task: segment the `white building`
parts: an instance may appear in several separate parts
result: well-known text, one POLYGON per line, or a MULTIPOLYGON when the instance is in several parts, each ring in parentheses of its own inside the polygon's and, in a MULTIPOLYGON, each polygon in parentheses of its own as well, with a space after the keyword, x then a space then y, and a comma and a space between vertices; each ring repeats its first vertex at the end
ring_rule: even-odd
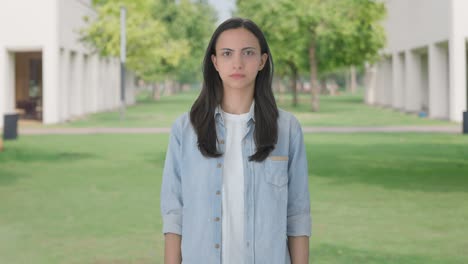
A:
POLYGON ((467 93, 467 76, 468 4, 468 0, 385 0, 388 14, 384 24, 387 35, 387 46, 383 52, 383 58, 370 73, 366 89, 366 103, 390 107, 407 112, 426 112, 430 118, 451 120, 461 122, 464 111, 467 111, 468 98, 467 93))
MULTIPOLYGON (((120 106, 120 63, 118 58, 102 58, 90 52, 79 40, 79 31, 84 25, 83 16, 95 17, 96 13, 91 6, 91 0, 16 0, 14 1, 2 1, 0 9, 0 127, 2 127, 4 114, 19 112, 23 118, 35 119, 47 124, 62 122, 84 114, 114 109, 120 106)), ((126 104, 134 104, 133 78, 132 74, 126 73, 126 104)))

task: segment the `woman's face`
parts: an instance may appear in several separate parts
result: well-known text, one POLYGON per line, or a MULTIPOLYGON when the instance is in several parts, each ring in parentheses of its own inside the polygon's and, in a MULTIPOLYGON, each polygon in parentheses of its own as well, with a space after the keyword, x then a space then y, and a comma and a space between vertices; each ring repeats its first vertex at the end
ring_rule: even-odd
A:
POLYGON ((219 35, 215 48, 216 54, 211 56, 212 61, 222 80, 224 89, 242 89, 248 91, 253 91, 256 77, 258 72, 263 68, 268 57, 268 54, 262 54, 258 39, 249 31, 243 28, 237 28, 224 31, 219 35))

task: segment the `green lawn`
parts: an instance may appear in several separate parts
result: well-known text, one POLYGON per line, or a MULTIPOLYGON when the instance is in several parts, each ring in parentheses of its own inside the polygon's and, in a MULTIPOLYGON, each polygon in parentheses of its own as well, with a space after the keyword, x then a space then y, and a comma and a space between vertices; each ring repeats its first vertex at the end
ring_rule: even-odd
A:
MULTIPOLYGON (((20 136, 19 141, 5 141, 5 151, 0 153, 0 263, 81 263, 162 263, 163 242, 159 209, 159 195, 163 162, 168 134, 149 135, 20 136)), ((311 240, 311 263, 360 263, 376 263, 437 264, 468 263, 468 163, 468 137, 460 135, 401 133, 377 134, 307 134, 305 138, 309 160, 311 200, 313 216, 313 236, 311 240)))
MULTIPOLYGON (((278 103, 280 107, 295 114, 303 126, 381 126, 404 125, 438 125, 459 126, 452 122, 420 118, 413 114, 407 114, 388 108, 374 107, 363 104, 363 98, 362 94, 353 95, 347 94, 333 97, 329 96, 321 96, 321 107, 320 111, 315 113, 310 111, 310 94, 303 94, 299 95, 300 103, 297 107, 291 107, 291 94, 278 96, 278 103)), ((126 119, 121 122, 119 110, 89 115, 65 124, 57 125, 60 127, 170 127, 175 118, 185 112, 189 111, 192 104, 199 91, 191 91, 170 96, 163 96, 160 101, 154 101, 149 99, 146 93, 141 93, 138 97, 137 104, 126 109, 126 119)))

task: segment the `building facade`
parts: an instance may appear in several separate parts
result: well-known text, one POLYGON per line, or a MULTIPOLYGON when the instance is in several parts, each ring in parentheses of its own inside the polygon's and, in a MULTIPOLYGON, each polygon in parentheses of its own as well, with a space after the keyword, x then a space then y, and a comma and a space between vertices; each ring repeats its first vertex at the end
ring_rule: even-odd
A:
POLYGON ((468 26, 468 0, 385 0, 388 14, 384 24, 387 35, 387 46, 382 52, 382 60, 368 69, 366 87, 366 103, 389 107, 407 112, 420 113, 425 113, 431 118, 461 122, 463 118, 463 112, 467 111, 468 97, 467 72, 468 26))
MULTIPOLYGON (((80 37, 79 30, 85 26, 84 15, 92 18, 96 16, 91 4, 91 0, 16 0, 14 1, 2 1, 0 11, 0 127, 3 126, 4 114, 19 113, 21 118, 38 120, 46 124, 63 122, 90 113, 114 109, 120 106, 120 63, 118 58, 103 58, 93 53, 79 41, 80 37)), ((126 104, 133 104, 135 100, 134 95, 134 77, 132 73, 126 72, 126 104)))

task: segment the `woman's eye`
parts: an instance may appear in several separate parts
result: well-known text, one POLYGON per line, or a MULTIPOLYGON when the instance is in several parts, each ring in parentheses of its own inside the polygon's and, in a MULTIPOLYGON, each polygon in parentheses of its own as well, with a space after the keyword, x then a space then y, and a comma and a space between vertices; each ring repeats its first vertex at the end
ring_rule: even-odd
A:
POLYGON ((255 54, 254 51, 250 50, 248 50, 244 52, 245 55, 250 56, 254 55, 255 54))
POLYGON ((231 52, 229 51, 224 51, 223 53, 222 51, 222 56, 225 56, 226 57, 231 55, 231 52))

